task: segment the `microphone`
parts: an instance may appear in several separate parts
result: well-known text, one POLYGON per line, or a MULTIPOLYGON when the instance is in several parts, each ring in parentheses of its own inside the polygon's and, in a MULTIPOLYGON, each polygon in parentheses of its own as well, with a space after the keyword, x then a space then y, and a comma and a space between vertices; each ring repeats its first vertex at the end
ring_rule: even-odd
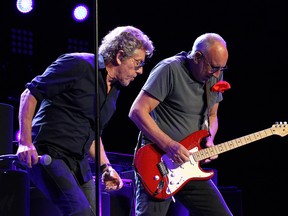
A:
MULTIPOLYGON (((52 160, 51 156, 50 156, 46 154, 45 155, 39 156, 38 155, 39 160, 38 163, 42 164, 40 165, 44 165, 46 166, 51 164, 52 160)), ((14 160, 19 161, 19 159, 17 155, 15 154, 7 154, 5 155, 0 155, 0 161, 3 160, 14 160)))

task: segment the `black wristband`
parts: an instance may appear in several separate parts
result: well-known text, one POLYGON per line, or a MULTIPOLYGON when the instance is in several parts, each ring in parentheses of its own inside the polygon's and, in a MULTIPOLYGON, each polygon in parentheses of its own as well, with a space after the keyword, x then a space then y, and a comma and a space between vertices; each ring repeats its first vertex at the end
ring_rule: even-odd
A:
POLYGON ((108 169, 108 167, 111 167, 111 164, 107 163, 104 163, 104 164, 100 166, 100 172, 102 173, 108 169))

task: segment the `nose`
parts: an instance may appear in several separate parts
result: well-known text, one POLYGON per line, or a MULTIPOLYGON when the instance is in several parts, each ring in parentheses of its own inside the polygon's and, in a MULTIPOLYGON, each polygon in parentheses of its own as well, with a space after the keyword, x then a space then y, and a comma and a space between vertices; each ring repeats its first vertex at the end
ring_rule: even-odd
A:
POLYGON ((138 69, 137 68, 136 73, 141 75, 142 73, 143 75, 143 67, 142 67, 138 69))
POLYGON ((214 77, 219 78, 221 73, 221 70, 216 71, 214 74, 213 72, 213 76, 216 76, 214 77))

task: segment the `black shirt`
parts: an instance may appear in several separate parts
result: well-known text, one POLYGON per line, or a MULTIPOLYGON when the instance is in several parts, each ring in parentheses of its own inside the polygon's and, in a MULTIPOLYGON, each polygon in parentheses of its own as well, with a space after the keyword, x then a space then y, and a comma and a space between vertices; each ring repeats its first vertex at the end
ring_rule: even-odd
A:
MULTIPOLYGON (((79 169, 84 177, 84 181, 91 179, 92 176, 87 158, 87 153, 95 137, 96 115, 96 92, 95 79, 94 54, 86 53, 72 53, 62 55, 47 68, 42 75, 35 77, 31 82, 26 84, 26 86, 41 104, 32 122, 32 132, 33 142, 37 149, 39 154, 48 154, 56 158, 62 158, 67 162, 71 169, 77 172, 79 169)), ((117 82, 112 88, 107 96, 106 73, 103 57, 99 54, 98 58, 99 104, 100 111, 99 124, 100 135, 107 125, 110 119, 115 112, 117 99, 120 92, 120 86, 117 82)))

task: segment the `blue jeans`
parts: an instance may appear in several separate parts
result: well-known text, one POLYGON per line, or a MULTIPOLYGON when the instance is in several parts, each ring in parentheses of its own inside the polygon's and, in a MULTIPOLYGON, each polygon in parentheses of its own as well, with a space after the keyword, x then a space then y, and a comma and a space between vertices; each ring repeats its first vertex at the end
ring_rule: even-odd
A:
POLYGON ((39 164, 35 165, 30 169, 28 169, 31 179, 35 186, 41 190, 46 196, 49 199, 58 207, 63 216, 92 216, 96 215, 95 192, 95 184, 93 179, 81 185, 78 182, 73 172, 69 168, 63 160, 59 159, 53 159, 50 165, 44 166, 39 164))
MULTIPOLYGON (((218 189, 214 184, 212 180, 208 180, 198 181, 194 180, 189 182, 180 190, 174 195, 175 200, 185 206, 191 215, 196 216, 233 216, 229 209, 218 189)), ((136 176, 136 183, 137 187, 136 192, 136 216, 164 216, 168 213, 169 206, 172 200, 171 198, 164 200, 156 200, 152 198, 146 192, 140 180, 136 176)))

